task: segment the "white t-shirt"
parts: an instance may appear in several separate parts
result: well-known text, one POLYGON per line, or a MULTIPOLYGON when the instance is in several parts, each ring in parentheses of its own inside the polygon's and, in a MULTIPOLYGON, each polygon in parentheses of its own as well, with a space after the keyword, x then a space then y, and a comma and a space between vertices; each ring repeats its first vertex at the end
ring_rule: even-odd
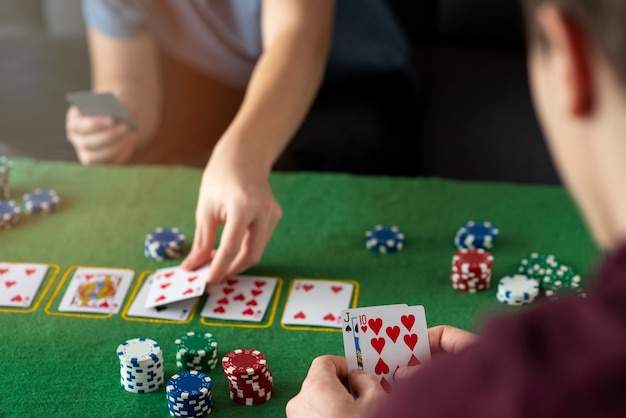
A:
MULTIPOLYGON (((262 50, 260 19, 261 0, 83 0, 83 12, 87 26, 107 35, 115 37, 131 37, 146 31, 150 31, 167 51, 188 64, 224 82, 235 86, 244 87, 262 50)), ((371 73, 408 69, 409 48, 407 39, 383 0, 337 0, 336 16, 332 46, 326 73, 326 81, 371 73)))

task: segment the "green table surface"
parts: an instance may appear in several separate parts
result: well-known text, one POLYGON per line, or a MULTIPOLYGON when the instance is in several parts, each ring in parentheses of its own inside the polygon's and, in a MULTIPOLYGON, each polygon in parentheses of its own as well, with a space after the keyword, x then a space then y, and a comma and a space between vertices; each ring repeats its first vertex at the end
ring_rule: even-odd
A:
MULTIPOLYGON (((219 367, 213 372, 214 417, 283 417, 286 402, 297 393, 313 357, 327 353, 344 355, 341 333, 285 330, 279 325, 286 298, 286 284, 295 278, 355 279, 360 285, 358 306, 404 303, 425 306, 428 325, 447 324, 477 331, 488 317, 526 309, 505 307, 496 300, 494 283, 500 277, 514 272, 519 260, 532 251, 552 252, 587 277, 594 270, 598 254, 568 194, 561 187, 465 182, 426 178, 400 178, 311 173, 275 173, 270 182, 285 213, 259 265, 245 274, 279 276, 286 281, 279 298, 276 318, 268 328, 212 327, 201 324, 198 313, 189 324, 158 324, 125 320, 119 315, 106 319, 77 318, 48 315, 43 309, 52 292, 48 291, 39 307, 31 313, 0 312, 0 417, 169 417, 163 390, 143 395, 128 393, 119 387, 119 362, 115 353, 118 343, 133 337, 149 337, 163 345, 166 379, 176 372, 173 340, 187 330, 208 330, 218 337, 220 355, 239 347, 254 347, 265 353, 274 375, 274 397, 267 403, 252 407, 238 405, 229 400, 226 379, 219 367), (486 219, 499 226, 501 234, 495 246, 492 288, 477 295, 453 291, 449 281, 454 231, 467 220, 486 219), (382 223, 399 225, 406 234, 406 248, 397 254, 377 255, 365 249, 363 235, 367 228, 382 223)), ((36 188, 55 188, 62 198, 61 210, 49 215, 23 215, 17 227, 0 231, 0 261, 40 262, 58 264, 63 274, 72 264, 130 268, 137 272, 178 264, 175 260, 159 263, 143 256, 143 239, 156 226, 179 226, 191 238, 194 228, 194 215, 201 171, 182 167, 135 166, 131 167, 83 167, 76 163, 16 159, 11 174, 12 194, 17 197, 36 188)))

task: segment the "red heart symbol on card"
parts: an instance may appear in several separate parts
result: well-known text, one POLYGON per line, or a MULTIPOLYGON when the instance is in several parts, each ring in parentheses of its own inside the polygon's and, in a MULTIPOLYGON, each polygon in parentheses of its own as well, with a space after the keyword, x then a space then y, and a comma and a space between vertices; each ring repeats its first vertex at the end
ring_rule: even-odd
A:
POLYGON ((256 297, 263 293, 263 291, 262 290, 252 289, 251 291, 252 295, 256 297))
POLYGON ((256 306, 258 305, 255 299, 252 299, 246 303, 246 306, 256 306))
POLYGON ((221 306, 216 307, 213 311, 215 313, 224 313, 225 311, 225 309, 221 306))
POLYGON ((333 293, 337 293, 343 290, 343 286, 331 286, 331 291, 332 289, 333 293))
POLYGON ((310 284, 304 284, 303 287, 303 289, 307 292, 313 289, 314 287, 314 285, 310 284))
POLYGON ((337 319, 336 318, 332 313, 329 313, 323 317, 324 322, 325 321, 329 321, 333 322, 337 319))
POLYGON ((104 302, 101 302, 98 306, 102 308, 108 308, 109 306, 108 302, 106 301, 102 301, 104 302))
POLYGON ((389 368, 382 358, 379 358, 374 370, 377 375, 390 373, 389 372, 389 368))
POLYGON ((373 338, 370 340, 371 346, 379 353, 377 354, 381 354, 386 342, 384 338, 380 337, 382 338, 373 338))
POLYGON ((406 345, 407 345, 412 351, 417 343, 418 339, 418 338, 417 334, 408 334, 403 336, 403 338, 406 345))
POLYGON ((155 299, 155 302, 159 302, 165 300, 166 300, 166 296, 165 295, 161 295, 155 299))
POLYGON ((194 293, 194 289, 190 288, 189 288, 182 293, 184 295, 186 295, 194 293))
POLYGON ((12 302, 22 302, 23 299, 22 298, 20 295, 17 295, 13 297, 9 300, 12 302))
POLYGON ((407 331, 410 331, 415 322, 415 316, 411 314, 409 315, 402 315, 401 317, 401 321, 403 325, 407 328, 407 331))
POLYGON ((392 389, 392 387, 390 383, 383 377, 381 380, 381 385, 385 391, 387 393, 391 393, 392 389))
POLYGON ((16 281, 5 281, 5 285, 8 289, 9 288, 16 284, 16 281))
POLYGON ((233 286, 238 283, 238 280, 233 278, 228 278, 230 279, 226 279, 226 281, 227 285, 232 286, 233 286))
POLYGON ((85 277, 86 280, 89 280, 93 278, 95 276, 92 274, 86 274, 85 277))
POLYGON ((255 281, 254 283, 256 287, 262 287, 267 283, 264 281, 255 281))
POLYGON ((198 278, 197 274, 196 276, 194 276, 187 278, 188 282, 190 282, 190 283, 194 281, 198 278))
POLYGON ((236 295, 233 299, 237 301, 243 301, 245 300, 245 296, 241 293, 237 295, 236 295))
POLYGON ((233 288, 226 287, 222 289, 222 290, 225 295, 227 295, 231 293, 236 289, 233 288))
POLYGON ((229 304, 229 302, 227 298, 222 298, 217 301, 217 304, 229 304))
POLYGON ((174 274, 173 270, 172 272, 167 272, 162 275, 166 278, 168 278, 174 275, 174 274))
POLYGON ((418 358, 414 355, 412 355, 408 362, 407 366, 413 366, 420 365, 421 363, 418 358))
POLYGON ((367 326, 361 326, 361 329, 364 334, 367 330, 367 326))
POLYGON ((400 333, 400 329, 398 326, 394 326, 392 327, 387 327, 386 329, 386 333, 393 342, 395 343, 400 333))
POLYGON ((164 289, 170 286, 171 284, 169 281, 168 283, 164 283, 159 286, 163 289, 164 289))
POLYGON ((306 317, 305 313, 301 311, 299 312, 295 315, 294 314, 294 319, 305 319, 306 317))
POLYGON ((25 272, 27 276, 28 274, 28 276, 36 272, 36 269, 26 269, 25 272))
POLYGON ((254 313, 255 312, 251 309, 249 308, 245 310, 241 313, 244 315, 253 315, 254 313))
POLYGON ((382 326, 382 320, 381 318, 377 318, 375 319, 370 319, 368 322, 369 327, 370 327, 377 336, 382 326))
POLYGON ((0 275, 7 273, 10 270, 6 268, 2 268, 4 269, 0 269, 0 275))

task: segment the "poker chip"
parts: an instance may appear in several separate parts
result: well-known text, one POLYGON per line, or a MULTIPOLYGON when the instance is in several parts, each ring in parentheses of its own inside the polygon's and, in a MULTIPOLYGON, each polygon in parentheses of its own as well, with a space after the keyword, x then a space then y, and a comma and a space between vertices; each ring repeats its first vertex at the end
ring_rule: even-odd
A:
POLYGON ((365 232, 365 239, 366 247, 370 250, 377 253, 388 253, 397 252, 403 249, 405 244, 405 237, 402 231, 397 226, 387 225, 376 225, 365 232))
POLYGON ((217 339, 213 334, 206 332, 195 332, 191 331, 184 334, 175 340, 176 358, 176 363, 179 368, 189 370, 203 371, 207 372, 214 369, 218 363, 218 344, 217 339))
POLYGON ((537 280, 547 296, 549 300, 557 300, 569 295, 582 297, 586 297, 586 294, 582 288, 582 280, 579 274, 571 267, 565 264, 552 254, 533 252, 519 262, 518 272, 525 274, 537 280))
POLYGON ((0 200, 0 228, 4 229, 8 229, 17 224, 19 220, 20 216, 20 209, 16 202, 12 200, 0 200))
POLYGON ((453 288, 459 291, 470 293, 476 293, 486 290, 490 287, 493 261, 493 256, 487 251, 483 249, 461 249, 456 252, 452 258, 451 279, 451 284, 453 288))
POLYGON ((457 230, 454 239, 454 244, 457 249, 467 249, 476 248, 480 249, 491 250, 499 235, 499 230, 492 223, 485 221, 468 221, 457 230))
POLYGON ((131 393, 147 393, 155 391, 163 386, 164 372, 162 351, 158 343, 153 340, 145 338, 137 338, 125 341, 118 346, 117 351, 117 355, 120 362, 120 373, 121 377, 120 382, 122 388, 131 393))
POLYGON ((267 363, 267 359, 260 351, 252 349, 237 349, 225 355, 222 359, 222 366, 226 375, 229 385, 229 396, 234 402, 245 405, 256 405, 267 401, 271 399, 273 388, 273 376, 267 363))
POLYGON ((180 258, 183 254, 185 236, 178 228, 170 227, 160 227, 155 229, 146 236, 144 244, 144 253, 146 257, 154 260, 161 261, 180 258))
POLYGON ((10 172, 13 165, 11 160, 10 160, 5 156, 0 156, 0 193, 1 193, 0 197, 2 200, 6 200, 10 199, 10 195, 9 182, 10 172))
POLYGON ((539 294, 539 282, 534 278, 521 274, 515 274, 506 276, 500 279, 496 296, 499 301, 504 304, 516 306, 526 305, 533 302, 539 294))
POLYGON ((56 210, 60 203, 59 195, 52 189, 45 190, 41 189, 37 189, 29 193, 23 194, 23 204, 26 213, 49 213, 56 210))
POLYGON ((168 381, 166 387, 166 396, 170 415, 177 417, 204 417, 211 413, 213 405, 212 390, 212 380, 208 375, 200 371, 192 370, 181 372, 172 376, 168 381))

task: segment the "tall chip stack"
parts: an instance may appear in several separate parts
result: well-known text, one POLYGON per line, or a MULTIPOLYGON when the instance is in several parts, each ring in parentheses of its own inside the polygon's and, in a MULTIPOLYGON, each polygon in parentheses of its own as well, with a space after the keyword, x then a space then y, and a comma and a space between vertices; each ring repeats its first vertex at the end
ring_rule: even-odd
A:
POLYGON ((174 417, 189 417, 200 418, 205 417, 211 413, 213 408, 212 387, 212 381, 209 376, 199 371, 191 370, 193 371, 184 371, 174 375, 168 380, 166 387, 166 396, 170 415, 174 417))
POLYGON ((271 399, 273 387, 273 377, 268 365, 266 358, 260 351, 252 349, 237 349, 225 355, 222 359, 222 366, 230 385, 229 394, 232 401, 244 405, 257 405, 265 402, 271 399))
POLYGON ((175 340, 176 360, 178 367, 182 369, 208 372, 214 369, 218 363, 218 345, 217 338, 212 334, 208 332, 195 332, 191 331, 182 335, 175 340))
POLYGON ((156 390, 163 386, 164 375, 163 356, 160 346, 153 340, 146 338, 136 338, 125 341, 118 346, 117 353, 120 363, 121 385, 126 391, 133 393, 148 393, 156 390))
POLYGON ((483 249, 461 249, 455 253, 452 259, 451 284, 453 288, 461 292, 474 293, 484 291, 490 287, 493 262, 493 256, 487 251, 483 249))

